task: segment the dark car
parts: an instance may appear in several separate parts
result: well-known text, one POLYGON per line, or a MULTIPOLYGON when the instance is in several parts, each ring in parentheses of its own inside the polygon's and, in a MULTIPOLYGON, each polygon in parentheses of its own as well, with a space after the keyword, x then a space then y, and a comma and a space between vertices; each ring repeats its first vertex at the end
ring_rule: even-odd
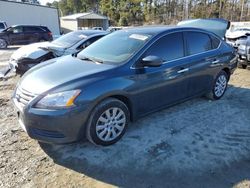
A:
POLYGON ((238 42, 238 48, 237 50, 239 58, 238 59, 238 63, 239 67, 242 67, 240 68, 246 69, 249 64, 250 66, 250 36, 249 36, 244 40, 242 40, 238 42))
POLYGON ((205 95, 214 100, 221 98, 226 91, 228 80, 236 67, 237 61, 234 49, 214 34, 205 30, 188 27, 142 27, 140 28, 128 29, 114 32, 102 38, 79 53, 77 57, 70 55, 47 61, 29 70, 19 82, 13 96, 13 100, 18 112, 18 118, 21 125, 29 136, 40 141, 54 143, 67 143, 76 141, 86 137, 96 145, 109 145, 118 141, 123 135, 129 122, 135 120, 140 117, 171 105, 196 97, 205 95))
POLYGON ((8 45, 15 45, 26 44, 43 41, 50 41, 53 39, 51 31, 46 27, 45 26, 25 25, 14 25, 16 26, 12 26, 0 32, 0 48, 7 48, 8 45))
POLYGON ((22 74, 32 67, 42 62, 53 58, 71 54, 77 53, 105 35, 109 32, 94 30, 80 30, 78 31, 74 31, 64 35, 51 42, 44 42, 36 43, 24 46, 15 51, 10 58, 9 64, 11 69, 15 69, 17 73, 21 73, 22 74))
POLYGON ((0 21, 0 32, 7 28, 7 26, 6 22, 2 21, 0 21))

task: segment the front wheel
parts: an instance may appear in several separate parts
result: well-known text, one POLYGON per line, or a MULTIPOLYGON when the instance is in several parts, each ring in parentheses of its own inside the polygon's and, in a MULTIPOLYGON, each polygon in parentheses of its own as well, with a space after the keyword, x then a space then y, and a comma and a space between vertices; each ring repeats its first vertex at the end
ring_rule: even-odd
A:
POLYGON ((107 146, 116 143, 124 134, 126 130, 126 128, 130 118, 129 115, 129 111, 126 105, 121 101, 117 99, 113 98, 108 98, 103 101, 95 107, 95 108, 91 114, 88 122, 87 129, 86 131, 88 140, 93 143, 97 145, 107 146))
POLYGON ((226 90, 228 82, 228 78, 229 78, 228 74, 224 71, 222 71, 224 70, 220 71, 216 77, 216 79, 214 81, 212 90, 207 94, 207 97, 213 100, 217 100, 221 98, 224 94, 226 90))
POLYGON ((243 64, 241 65, 243 69, 246 69, 247 67, 248 66, 244 64, 243 66, 243 64))

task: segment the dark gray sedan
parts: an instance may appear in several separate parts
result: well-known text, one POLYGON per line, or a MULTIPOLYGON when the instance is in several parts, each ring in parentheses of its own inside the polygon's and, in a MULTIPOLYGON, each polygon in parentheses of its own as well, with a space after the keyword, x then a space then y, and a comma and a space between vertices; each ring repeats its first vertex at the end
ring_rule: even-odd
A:
POLYGON ((220 99, 226 91, 228 80, 235 69, 237 62, 234 49, 213 33, 200 29, 188 27, 143 27, 117 31, 100 39, 79 53, 77 57, 71 55, 47 61, 33 68, 26 73, 18 84, 13 96, 13 100, 17 109, 19 122, 29 136, 40 141, 54 143, 67 143, 76 141, 86 137, 92 142, 98 145, 109 145, 118 141, 123 135, 129 122, 147 114, 192 98, 205 95, 214 100, 220 99))

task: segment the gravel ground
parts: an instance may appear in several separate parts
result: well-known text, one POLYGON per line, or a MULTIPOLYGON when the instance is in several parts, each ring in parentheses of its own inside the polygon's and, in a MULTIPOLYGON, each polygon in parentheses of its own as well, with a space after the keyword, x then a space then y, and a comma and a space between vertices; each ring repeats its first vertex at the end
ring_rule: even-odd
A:
MULTIPOLYGON (((230 85, 224 97, 218 101, 210 101, 204 98, 198 98, 150 115, 131 124, 121 141, 111 147, 98 147, 86 142, 77 143, 68 145, 53 145, 43 144, 29 138, 17 123, 17 119, 10 98, 19 76, 12 76, 0 81, 0 187, 105 187, 169 187, 173 188, 188 187, 236 187, 250 187, 250 150, 249 146, 250 140, 250 70, 237 69, 230 81, 230 85)), ((0 66, 6 62, 14 49, 10 50, 0 51, 0 66)))

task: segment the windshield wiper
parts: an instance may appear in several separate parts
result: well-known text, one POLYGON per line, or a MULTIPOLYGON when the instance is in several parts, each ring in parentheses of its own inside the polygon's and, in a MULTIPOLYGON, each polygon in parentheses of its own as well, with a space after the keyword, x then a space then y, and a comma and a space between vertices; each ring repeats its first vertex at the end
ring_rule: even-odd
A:
POLYGON ((101 63, 102 65, 103 61, 102 60, 94 58, 92 58, 84 56, 85 57, 80 57, 81 60, 91 61, 95 63, 101 63))

